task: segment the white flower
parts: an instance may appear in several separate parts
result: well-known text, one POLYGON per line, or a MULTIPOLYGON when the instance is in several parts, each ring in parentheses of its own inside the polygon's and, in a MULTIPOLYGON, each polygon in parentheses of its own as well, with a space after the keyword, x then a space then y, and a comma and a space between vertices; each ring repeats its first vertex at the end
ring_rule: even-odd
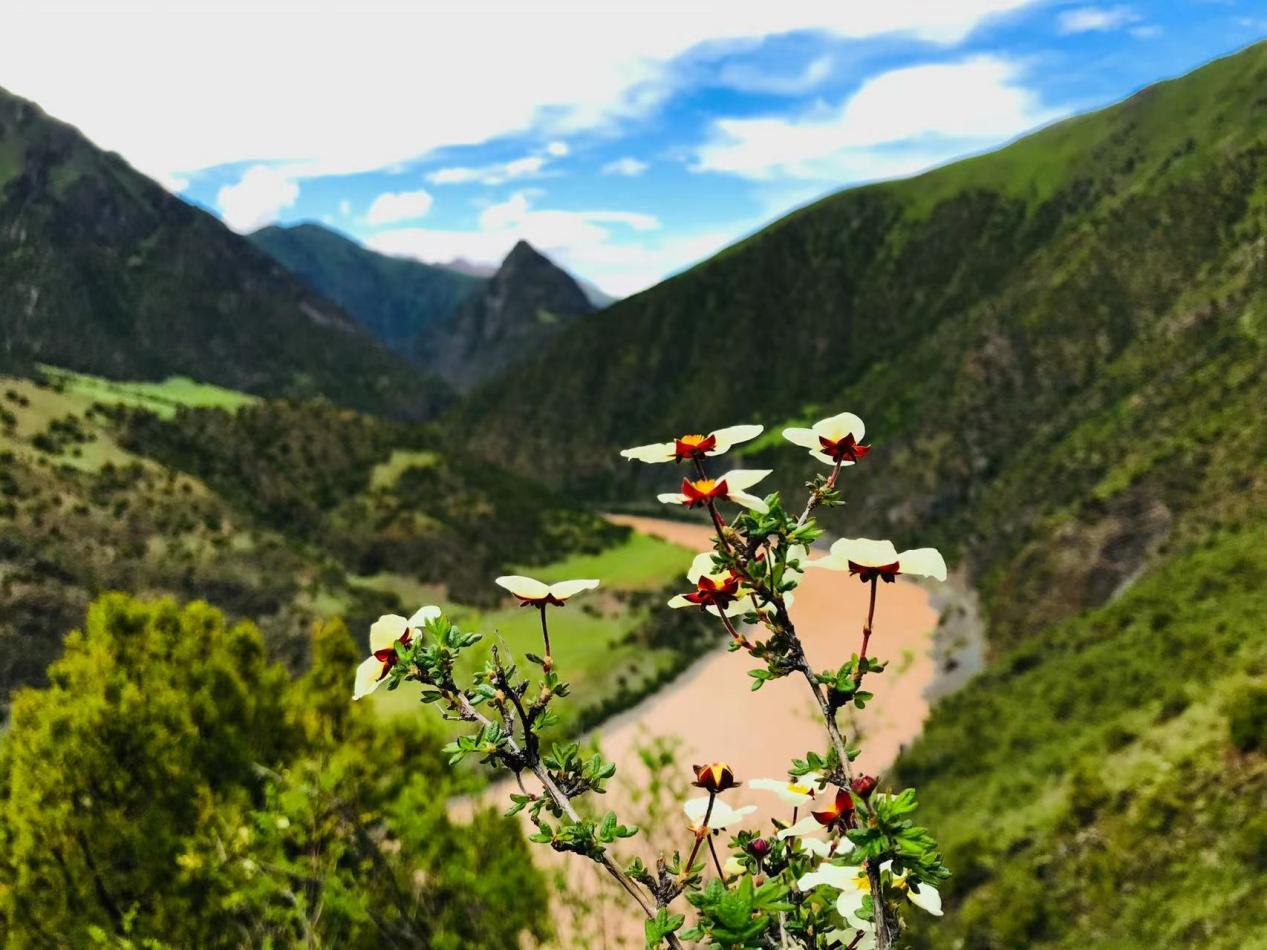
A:
POLYGON ((792 443, 808 449, 813 457, 829 465, 851 465, 869 453, 871 447, 860 445, 865 433, 864 421, 852 413, 844 412, 815 423, 809 428, 792 427, 783 430, 783 436, 792 443))
POLYGON ((853 850, 855 846, 852 841, 845 837, 835 838, 829 841, 824 841, 818 838, 810 837, 801 837, 799 840, 802 848, 809 854, 822 859, 826 859, 847 854, 853 850))
POLYGON ((525 606, 535 606, 550 605, 561 606, 571 597, 583 591, 597 588, 601 582, 596 579, 583 579, 562 581, 549 585, 535 579, 517 575, 497 577, 495 583, 511 592, 525 606))
POLYGON ((741 876, 747 872, 747 868, 745 864, 732 854, 723 865, 723 872, 726 877, 736 877, 741 876))
POLYGON ((739 425, 713 431, 707 435, 699 434, 684 435, 670 442, 650 444, 623 450, 619 454, 626 459, 654 463, 700 459, 722 454, 735 445, 755 438, 763 432, 762 425, 739 425))
POLYGON ((777 837, 782 840, 789 838, 805 836, 821 831, 824 826, 811 814, 801 819, 793 825, 778 832, 777 837))
POLYGON ((883 540, 841 538, 833 543, 828 556, 805 563, 806 567, 849 572, 867 582, 877 577, 891 583, 898 574, 925 576, 944 581, 947 575, 946 563, 940 553, 934 548, 923 548, 897 552, 891 541, 883 540))
MULTIPOLYGON (((707 827, 711 830, 723 829, 742 821, 744 817, 756 810, 757 806, 749 805, 734 809, 719 798, 714 797, 711 813, 709 815, 707 827)), ((700 828, 708 810, 709 796, 686 800, 683 808, 693 827, 700 828)))
MULTIPOLYGON (((905 893, 911 903, 932 915, 939 917, 943 915, 942 902, 938 889, 930 884, 921 882, 917 885, 908 881, 908 875, 894 876, 892 882, 895 888, 905 893), (918 894, 913 888, 918 887, 918 894)), ((889 862, 881 867, 889 870, 889 862)))
POLYGON ((814 798, 817 776, 807 775, 801 778, 789 781, 778 779, 760 778, 748 782, 749 787, 754 789, 772 791, 784 802, 794 807, 798 807, 805 804, 814 798))
POLYGON ((429 605, 421 608, 407 619, 398 615, 383 615, 370 627, 369 638, 371 654, 356 670, 353 699, 358 700, 373 692, 388 675, 398 658, 395 648, 397 642, 409 647, 414 631, 442 615, 439 606, 429 605))
POLYGON ((692 508, 706 505, 711 501, 728 500, 745 507, 764 513, 768 512, 768 507, 762 499, 747 493, 746 489, 750 488, 771 474, 771 470, 741 470, 731 471, 716 479, 707 478, 694 480, 684 479, 679 493, 663 493, 658 496, 659 501, 668 504, 685 505, 692 508))
POLYGON ((688 580, 695 585, 695 590, 687 594, 675 595, 667 604, 670 608, 702 607, 715 616, 724 611, 727 617, 740 615, 751 609, 748 599, 751 592, 740 585, 739 578, 727 568, 719 570, 715 567, 712 553, 706 552, 695 556, 686 574, 688 580))

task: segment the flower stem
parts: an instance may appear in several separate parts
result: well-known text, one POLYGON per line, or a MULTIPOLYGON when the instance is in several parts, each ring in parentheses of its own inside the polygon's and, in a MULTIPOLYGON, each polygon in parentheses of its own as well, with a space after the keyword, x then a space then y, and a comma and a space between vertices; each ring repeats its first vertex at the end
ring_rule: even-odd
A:
POLYGON ((876 602, 878 577, 873 576, 870 581, 870 590, 868 614, 863 628, 859 659, 859 667, 855 674, 855 687, 860 685, 863 675, 862 666, 867 658, 867 651, 872 633, 876 602))
POLYGON ((724 886, 725 884, 725 875, 715 847, 712 835, 708 834, 708 843, 718 875, 724 886))
POLYGON ((544 646, 543 667, 544 671, 548 672, 552 670, 553 665, 547 620, 546 616, 547 606, 545 603, 541 603, 539 607, 544 646))
POLYGON ((703 840, 708 834, 708 825, 716 795, 710 791, 708 804, 700 828, 697 832, 694 844, 683 869, 683 874, 689 874, 703 840))

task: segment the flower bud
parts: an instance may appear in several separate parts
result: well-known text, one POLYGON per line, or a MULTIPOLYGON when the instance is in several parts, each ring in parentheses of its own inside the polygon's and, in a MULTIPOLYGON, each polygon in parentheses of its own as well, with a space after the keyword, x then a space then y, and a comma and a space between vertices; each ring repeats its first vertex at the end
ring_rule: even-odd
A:
POLYGON ((878 784, 878 779, 873 776, 867 775, 860 775, 851 782, 851 788, 854 793, 864 800, 868 799, 878 784))
POLYGON ((759 859, 764 858, 771 850, 770 842, 764 838, 755 838, 748 843, 747 848, 750 854, 759 859))
POLYGON ((731 788, 737 787, 740 783, 735 780, 733 772, 729 766, 724 763, 717 762, 704 765, 692 765, 697 780, 690 784, 716 794, 731 788))

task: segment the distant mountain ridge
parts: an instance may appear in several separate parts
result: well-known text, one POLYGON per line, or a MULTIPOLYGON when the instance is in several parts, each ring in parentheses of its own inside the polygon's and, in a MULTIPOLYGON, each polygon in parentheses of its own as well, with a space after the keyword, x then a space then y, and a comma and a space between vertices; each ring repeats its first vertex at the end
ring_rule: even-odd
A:
POLYGON ((470 298, 448 322, 437 325, 420 338, 417 351, 419 363, 430 368, 460 392, 469 389, 515 363, 532 358, 547 341, 567 329, 570 324, 597 311, 595 306, 576 280, 523 240, 517 243, 480 293, 470 298))
POLYGON ((288 227, 269 227, 251 234, 250 240, 316 291, 340 305, 379 340, 427 372, 434 373, 458 390, 467 390, 519 360, 531 357, 542 344, 579 317, 588 316, 601 306, 592 299, 611 301, 596 288, 585 289, 578 281, 524 241, 518 241, 501 265, 488 276, 474 276, 469 262, 462 262, 463 269, 380 254, 341 234, 317 224, 307 223, 288 227))
POLYGON ((0 90, 0 361, 12 369, 43 362, 118 378, 157 379, 178 374, 262 395, 325 396, 353 408, 399 416, 429 416, 448 399, 443 384, 420 380, 417 371, 365 332, 337 306, 310 289, 209 214, 173 196, 112 154, 98 149, 73 128, 46 115, 37 105, 0 90))
POLYGON ((487 280, 444 267, 431 265, 410 259, 383 255, 367 249, 352 239, 317 223, 305 223, 289 226, 269 226, 248 235, 248 240, 266 253, 318 293, 335 302, 378 339, 397 352, 408 352, 419 334, 450 318, 466 300, 479 292, 487 280))

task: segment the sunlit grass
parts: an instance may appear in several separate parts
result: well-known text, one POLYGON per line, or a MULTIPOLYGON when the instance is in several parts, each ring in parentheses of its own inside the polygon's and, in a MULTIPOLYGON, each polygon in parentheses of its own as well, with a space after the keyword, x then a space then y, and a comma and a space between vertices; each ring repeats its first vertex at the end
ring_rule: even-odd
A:
POLYGON ((258 401, 257 397, 183 377, 172 377, 161 382, 117 381, 42 365, 41 370, 49 380, 60 384, 67 392, 90 397, 90 402, 126 405, 146 409, 164 417, 173 416, 179 407, 220 408, 234 410, 258 401))

